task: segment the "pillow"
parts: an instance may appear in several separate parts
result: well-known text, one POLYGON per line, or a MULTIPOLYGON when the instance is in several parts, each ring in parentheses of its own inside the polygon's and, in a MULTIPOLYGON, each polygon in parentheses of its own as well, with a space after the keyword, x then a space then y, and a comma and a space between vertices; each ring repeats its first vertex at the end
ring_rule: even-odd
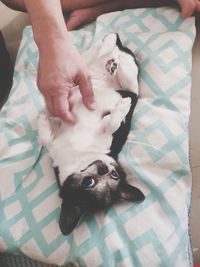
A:
POLYGON ((66 237, 61 234, 58 224, 60 209, 60 200, 58 194, 58 187, 53 173, 51 161, 46 150, 39 145, 37 133, 37 115, 44 110, 44 101, 37 88, 36 83, 38 52, 34 42, 31 28, 27 27, 24 32, 15 67, 13 86, 8 101, 2 110, 0 122, 1 126, 0 139, 0 170, 1 174, 0 199, 0 250, 15 253, 22 253, 34 259, 48 263, 61 264, 68 262, 76 262, 83 266, 95 267, 100 266, 119 267, 138 266, 162 266, 185 267, 192 266, 191 248, 188 230, 188 216, 191 194, 191 173, 188 152, 188 123, 190 111, 191 67, 191 51, 195 36, 194 18, 182 19, 178 11, 170 8, 158 8, 156 9, 146 9, 126 10, 102 15, 97 19, 96 24, 92 24, 72 33, 73 42, 82 53, 94 45, 98 44, 108 32, 117 32, 124 45, 133 51, 139 65, 139 79, 140 95, 132 122, 132 130, 120 156, 120 161, 131 173, 130 177, 134 174, 136 178, 128 181, 141 189, 146 195, 145 201, 140 204, 125 202, 119 203, 105 211, 99 212, 93 216, 84 216, 72 234, 66 237))

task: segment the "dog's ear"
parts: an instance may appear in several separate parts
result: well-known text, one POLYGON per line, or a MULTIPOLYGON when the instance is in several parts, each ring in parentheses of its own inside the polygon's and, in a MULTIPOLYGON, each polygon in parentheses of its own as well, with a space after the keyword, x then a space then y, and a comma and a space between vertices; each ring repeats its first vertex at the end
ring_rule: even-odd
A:
POLYGON ((121 188, 120 195, 122 199, 135 202, 136 201, 143 201, 145 198, 144 193, 143 195, 142 191, 135 187, 128 184, 123 184, 121 188))
POLYGON ((109 34, 105 36, 103 40, 102 45, 98 54, 98 57, 101 57, 112 52, 116 46, 117 36, 115 33, 109 33, 109 34))
POLYGON ((80 207, 76 206, 73 206, 71 207, 67 205, 64 205, 64 203, 62 203, 60 217, 59 223, 61 231, 63 235, 67 235, 71 233, 73 231, 77 224, 82 214, 80 207))

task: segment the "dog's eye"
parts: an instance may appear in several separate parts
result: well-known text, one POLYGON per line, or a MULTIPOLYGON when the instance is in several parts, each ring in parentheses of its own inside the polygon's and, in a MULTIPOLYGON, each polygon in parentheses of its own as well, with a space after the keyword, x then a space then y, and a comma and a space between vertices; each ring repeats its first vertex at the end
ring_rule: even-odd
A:
POLYGON ((116 180, 119 179, 119 174, 114 170, 112 170, 111 174, 111 178, 116 179, 116 180))
POLYGON ((83 188, 90 188, 94 186, 95 182, 94 178, 90 176, 88 176, 84 178, 82 184, 83 188))

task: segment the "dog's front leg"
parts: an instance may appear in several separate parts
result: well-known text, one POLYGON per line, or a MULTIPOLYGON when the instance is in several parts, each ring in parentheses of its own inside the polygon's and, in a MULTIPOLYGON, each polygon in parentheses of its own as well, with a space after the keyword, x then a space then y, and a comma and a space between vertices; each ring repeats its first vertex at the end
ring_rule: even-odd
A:
POLYGON ((49 150, 54 138, 54 135, 52 129, 51 124, 46 114, 42 113, 41 113, 38 118, 38 130, 39 140, 42 146, 46 147, 49 150))
POLYGON ((131 97, 121 98, 120 100, 116 105, 109 115, 107 115, 102 119, 99 130, 99 134, 113 134, 120 126, 122 122, 125 118, 130 109, 131 105, 131 97))

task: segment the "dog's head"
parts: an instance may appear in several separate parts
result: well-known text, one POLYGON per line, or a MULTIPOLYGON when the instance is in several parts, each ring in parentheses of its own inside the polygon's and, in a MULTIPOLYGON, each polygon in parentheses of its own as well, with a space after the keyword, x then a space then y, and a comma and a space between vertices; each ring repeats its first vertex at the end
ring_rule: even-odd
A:
POLYGON ((107 160, 103 161, 101 160, 97 160, 92 163, 86 168, 78 172, 72 174, 68 176, 61 188, 60 192, 60 196, 62 200, 61 213, 59 222, 61 230, 64 235, 71 233, 77 224, 79 220, 81 215, 85 212, 93 212, 106 207, 121 199, 132 201, 141 201, 145 199, 144 194, 140 190, 135 187, 128 184, 125 179, 126 175, 121 166, 117 162, 112 160, 112 161, 107 160))

